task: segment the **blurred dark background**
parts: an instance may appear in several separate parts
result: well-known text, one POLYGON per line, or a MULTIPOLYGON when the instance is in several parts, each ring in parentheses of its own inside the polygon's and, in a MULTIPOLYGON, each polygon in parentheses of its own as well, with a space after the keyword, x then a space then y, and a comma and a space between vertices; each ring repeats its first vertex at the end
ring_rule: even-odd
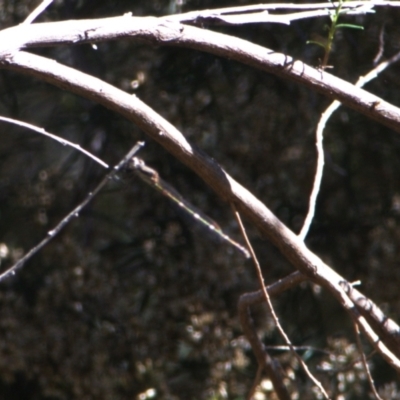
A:
MULTIPOLYGON (((122 179, 111 183, 67 228, 11 278, 0 283, 0 399, 238 399, 244 399, 255 375, 256 364, 238 322, 237 303, 240 294, 258 289, 253 268, 235 249, 215 239, 185 216, 157 192, 137 180, 126 182, 122 179)), ((321 113, 331 101, 299 85, 233 62, 195 51, 168 47, 158 48, 125 40, 98 44, 97 50, 88 45, 40 49, 34 51, 93 75, 139 97, 177 127, 191 141, 221 163, 231 175, 261 199, 289 227, 299 233, 306 213, 315 167, 314 131, 321 113)), ((400 307, 400 178, 400 135, 348 109, 340 108, 328 123, 324 139, 326 163, 315 219, 307 239, 307 245, 348 280, 362 280, 361 290, 399 323, 400 307)), ((3 271, 43 238, 49 230, 93 189, 105 174, 105 169, 73 150, 22 128, 1 123, 0 158, 0 262, 3 271)), ((80 145, 113 166, 138 139, 147 141, 140 155, 185 197, 220 224, 226 233, 241 241, 231 210, 202 181, 128 121, 94 103, 23 75, 0 69, 0 114, 32 123, 80 145)), ((366 399, 369 391, 364 372, 357 366, 345 367, 358 357, 351 322, 334 299, 315 285, 305 284, 274 299, 281 321, 295 345, 314 346, 301 355, 336 399, 366 399)), ((383 29, 384 60, 400 50, 400 10, 383 8, 368 16, 344 17, 342 21, 363 25, 364 31, 343 29, 337 33, 331 59, 332 73, 352 82, 371 69, 379 47, 379 35, 383 29)), ((117 16, 130 11, 135 15, 157 15, 253 3, 248 1, 196 0, 120 1, 57 1, 40 17, 39 22, 117 16)), ((238 36, 317 66, 323 55, 320 47, 305 43, 315 34, 324 35, 328 18, 298 21, 289 26, 266 24, 210 28, 238 36)), ((267 284, 294 271, 277 251, 249 225, 248 232, 261 263, 267 284)), ((400 66, 393 66, 365 88, 400 107, 400 66)), ((292 380, 289 389, 301 399, 319 398, 290 354, 274 351, 292 380)), ((376 355, 369 360, 377 386, 387 398, 400 399, 393 371, 376 355)), ((38 1, 1 1, 1 29, 21 23, 38 1)), ((265 344, 278 345, 282 343, 265 308, 256 308, 253 315, 265 344)), ((265 380, 259 396, 275 400, 265 380)), ((366 353, 372 349, 364 342, 366 353)))

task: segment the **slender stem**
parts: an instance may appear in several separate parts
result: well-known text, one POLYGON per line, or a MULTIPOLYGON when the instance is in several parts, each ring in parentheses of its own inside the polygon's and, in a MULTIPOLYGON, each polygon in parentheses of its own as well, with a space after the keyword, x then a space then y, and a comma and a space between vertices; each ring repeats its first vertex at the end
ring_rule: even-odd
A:
POLYGON ((78 144, 73 143, 65 139, 53 134, 48 132, 43 128, 41 128, 23 121, 18 120, 1 116, 0 117, 0 121, 12 124, 29 129, 54 140, 62 144, 62 145, 71 147, 77 150, 85 155, 89 157, 105 168, 109 168, 109 165, 88 151, 84 149, 78 144))
POLYGON ((239 250, 246 258, 250 258, 250 255, 247 249, 232 239, 224 233, 217 223, 200 211, 188 201, 168 183, 162 179, 160 177, 157 171, 147 166, 143 160, 138 158, 134 157, 130 163, 129 167, 137 176, 164 195, 169 198, 183 209, 195 219, 201 223, 221 238, 229 243, 239 250))
POLYGON ((24 21, 23 24, 29 24, 33 22, 53 1, 54 0, 43 0, 28 16, 24 21))
POLYGON ((48 231, 47 235, 40 243, 35 246, 12 266, 0 274, 0 281, 11 275, 15 275, 16 271, 22 267, 28 260, 48 243, 74 218, 78 217, 82 210, 99 192, 118 172, 140 149, 145 144, 142 142, 138 142, 116 166, 108 173, 92 192, 90 192, 85 199, 66 216, 58 223, 54 229, 48 231))
POLYGON ((332 49, 332 46, 336 30, 336 26, 338 22, 339 17, 343 4, 343 0, 339 0, 339 4, 335 7, 333 12, 330 11, 331 15, 331 20, 332 22, 329 29, 329 32, 326 46, 325 47, 325 52, 321 67, 324 68, 327 66, 329 57, 332 49))
POLYGON ((288 336, 281 325, 277 315, 275 312, 271 299, 265 286, 264 279, 259 262, 247 234, 240 215, 235 206, 234 203, 231 203, 232 209, 241 231, 243 237, 250 253, 255 267, 257 276, 262 293, 266 303, 278 330, 285 343, 289 348, 291 352, 296 358, 306 374, 309 378, 318 388, 325 399, 330 400, 329 396, 322 385, 313 375, 304 361, 296 351, 288 336))

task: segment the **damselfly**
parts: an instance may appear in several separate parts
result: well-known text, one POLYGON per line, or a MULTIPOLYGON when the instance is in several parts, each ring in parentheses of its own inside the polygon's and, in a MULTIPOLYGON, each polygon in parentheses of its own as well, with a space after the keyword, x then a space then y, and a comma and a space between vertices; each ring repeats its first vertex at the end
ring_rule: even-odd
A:
POLYGON ((151 186, 170 199, 195 219, 201 223, 225 241, 231 244, 243 254, 246 258, 250 258, 250 255, 247 249, 232 239, 221 230, 217 223, 198 210, 198 209, 185 199, 170 184, 161 179, 157 171, 147 166, 142 159, 135 157, 129 162, 127 169, 134 172, 138 177, 151 186))

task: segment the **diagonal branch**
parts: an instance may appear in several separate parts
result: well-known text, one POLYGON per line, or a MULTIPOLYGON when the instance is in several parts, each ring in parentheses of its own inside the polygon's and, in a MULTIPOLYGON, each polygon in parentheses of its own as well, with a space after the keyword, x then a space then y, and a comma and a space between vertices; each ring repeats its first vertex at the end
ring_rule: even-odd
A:
POLYGON ((244 240, 251 255, 252 260, 256 270, 256 273, 263 296, 269 310, 275 323, 276 328, 286 344, 294 356, 298 361, 304 372, 319 390, 325 399, 330 399, 328 394, 320 382, 316 379, 302 359, 295 350, 293 345, 287 334, 283 328, 272 304, 272 302, 264 283, 264 279, 259 262, 252 246, 249 240, 241 218, 234 205, 232 205, 233 212, 237 221, 244 240))
POLYGON ((53 1, 54 0, 43 0, 28 16, 24 21, 23 24, 29 24, 33 22, 53 1))
POLYGON ((119 113, 137 125, 151 137, 182 162, 194 171, 224 199, 229 201, 259 229, 261 233, 275 245, 296 269, 331 292, 350 315, 359 325, 370 342, 391 366, 400 372, 400 360, 389 350, 372 329, 364 317, 360 315, 355 305, 350 299, 340 284, 347 281, 338 274, 307 248, 305 244, 274 215, 266 206, 230 176, 217 162, 189 143, 180 131, 135 96, 130 95, 98 79, 40 56, 23 52, 17 52, 3 61, 3 66, 24 73, 31 75, 62 88, 83 96, 119 113))
POLYGON ((108 164, 107 164, 93 154, 83 148, 78 144, 73 143, 65 139, 53 134, 48 132, 43 128, 38 127, 32 124, 22 121, 6 117, 0 116, 0 122, 4 122, 16 125, 33 131, 50 138, 63 145, 66 146, 66 145, 80 152, 93 160, 105 168, 109 168, 108 164))
POLYGON ((16 271, 23 267, 25 263, 51 241, 54 237, 60 233, 62 229, 70 223, 74 218, 78 217, 80 213, 94 198, 107 183, 114 178, 114 177, 123 167, 140 149, 145 144, 142 142, 138 142, 121 160, 101 181, 86 197, 82 202, 71 211, 52 229, 48 232, 46 237, 29 251, 20 259, 16 263, 6 270, 0 273, 0 281, 10 276, 15 275, 16 271))

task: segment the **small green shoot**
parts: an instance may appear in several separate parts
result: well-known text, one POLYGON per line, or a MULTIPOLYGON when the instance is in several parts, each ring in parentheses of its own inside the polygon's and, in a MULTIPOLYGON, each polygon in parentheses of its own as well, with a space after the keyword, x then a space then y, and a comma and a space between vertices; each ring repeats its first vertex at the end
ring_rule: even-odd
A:
POLYGON ((327 10, 329 14, 331 21, 330 26, 326 26, 327 31, 328 29, 328 34, 327 38, 322 38, 318 37, 318 40, 311 40, 307 41, 307 44, 316 44, 324 49, 324 56, 321 64, 321 68, 323 69, 327 68, 328 60, 331 52, 334 39, 335 35, 337 29, 342 28, 358 29, 362 30, 364 29, 362 26, 358 25, 343 23, 338 23, 340 15, 346 13, 346 10, 342 10, 343 4, 348 0, 339 0, 336 5, 332 0, 329 0, 334 8, 327 10))

